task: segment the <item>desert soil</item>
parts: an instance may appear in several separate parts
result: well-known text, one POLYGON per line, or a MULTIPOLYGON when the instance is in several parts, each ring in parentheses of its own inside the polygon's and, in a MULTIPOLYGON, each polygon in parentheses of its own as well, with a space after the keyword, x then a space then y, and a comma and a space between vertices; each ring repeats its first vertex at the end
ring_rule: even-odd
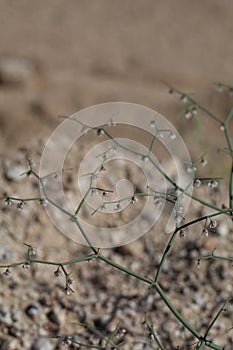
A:
MULTIPOLYGON (((220 206, 228 203, 227 185, 230 157, 216 151, 221 147, 226 147, 222 132, 217 124, 201 113, 191 121, 185 119, 181 111, 183 106, 176 95, 169 96, 163 80, 184 91, 195 93, 199 101, 224 118, 232 106, 232 97, 226 89, 220 94, 212 84, 219 81, 232 85, 233 29, 233 3, 226 0, 188 1, 182 0, 148 1, 132 0, 122 1, 94 0, 9 1, 1 0, 0 5, 0 157, 1 166, 0 196, 9 195, 23 197, 38 195, 38 185, 35 178, 17 175, 26 169, 25 149, 29 150, 38 172, 43 145, 61 121, 60 116, 68 116, 86 107, 105 102, 122 101, 144 105, 158 111, 174 124, 182 134, 192 156, 197 158, 202 152, 207 150, 208 163, 203 172, 207 175, 223 177, 217 189, 212 190, 206 186, 195 190, 197 194, 220 206)), ((53 350, 79 348, 77 344, 65 344, 53 336, 68 335, 85 344, 100 346, 105 343, 96 332, 108 338, 118 325, 120 329, 113 338, 114 343, 125 340, 122 350, 156 349, 156 343, 152 341, 143 322, 146 313, 165 349, 185 349, 194 348, 195 338, 177 322, 154 289, 96 259, 67 267, 75 281, 73 288, 76 293, 67 296, 64 291, 64 278, 58 279, 54 277, 55 266, 34 263, 29 271, 19 266, 11 269, 12 277, 8 279, 0 276, 0 350, 53 350), (81 326, 80 323, 88 324, 91 328, 81 326)), ((209 232, 209 237, 201 238, 202 224, 193 226, 185 238, 176 240, 161 277, 161 283, 168 296, 181 314, 202 334, 224 301, 232 295, 232 263, 221 260, 202 261, 200 267, 196 266, 198 259, 216 247, 219 255, 228 256, 232 255, 233 229, 230 218, 220 217, 216 230, 209 232)), ((7 206, 1 200, 0 233, 0 264, 5 265, 25 259, 26 248, 23 243, 27 243, 35 247, 38 260, 67 261, 90 254, 90 249, 72 241, 60 233, 50 221, 44 209, 37 202, 27 204, 21 212, 15 205, 7 206)), ((138 240, 126 246, 104 250, 104 254, 117 262, 145 276, 153 277, 169 237, 162 226, 155 228, 138 240)), ((210 340, 230 350, 233 342, 232 333, 232 305, 229 304, 209 334, 210 340)), ((189 216, 194 219, 207 212, 203 207, 195 204, 190 207, 189 216)), ((73 178, 67 176, 64 183, 68 193, 72 192, 73 178)), ((83 158, 86 152, 80 151, 78 157, 83 158)))

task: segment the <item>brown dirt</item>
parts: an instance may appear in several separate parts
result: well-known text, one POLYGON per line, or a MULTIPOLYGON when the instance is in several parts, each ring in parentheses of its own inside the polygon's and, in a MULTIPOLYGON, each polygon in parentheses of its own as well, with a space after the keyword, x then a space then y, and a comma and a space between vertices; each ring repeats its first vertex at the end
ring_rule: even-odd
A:
MULTIPOLYGON (((228 158, 216 152, 219 147, 226 146, 218 126, 203 115, 191 122, 179 117, 182 106, 175 96, 169 97, 162 81, 166 81, 185 91, 198 93, 198 99, 224 118, 232 106, 232 98, 225 90, 221 95, 210 85, 217 81, 232 84, 232 63, 233 51, 232 40, 233 24, 232 20, 233 4, 227 0, 187 1, 183 0, 147 1, 138 0, 100 1, 71 0, 31 1, 0 1, 0 159, 2 167, 0 185, 1 194, 6 191, 13 195, 28 196, 36 192, 33 180, 9 181, 5 176, 6 170, 17 164, 26 164, 19 148, 28 147, 38 168, 43 144, 61 120, 58 116, 69 115, 85 107, 104 102, 117 101, 126 101, 144 105, 155 109, 178 126, 194 157, 199 156, 203 149, 209 151, 209 167, 207 172, 228 178, 228 158)), ((108 337, 118 324, 127 330, 123 350, 155 349, 156 344, 149 341, 142 323, 146 311, 167 350, 176 348, 185 349, 185 342, 192 344, 195 340, 170 314, 156 293, 141 282, 125 275, 98 261, 73 266, 72 276, 76 279, 75 294, 67 297, 63 293, 63 281, 57 281, 53 276, 53 268, 42 265, 34 265, 32 271, 24 271, 19 267, 13 269, 13 278, 8 280, 0 279, 0 350, 30 350, 37 339, 45 339, 49 342, 38 345, 36 349, 48 350, 65 348, 59 341, 49 339, 50 335, 71 334, 81 341, 93 344, 99 342, 94 333, 72 323, 85 322, 92 324, 108 337), (31 315, 27 308, 33 304, 35 313, 31 315)), ((232 222, 221 219, 219 223, 219 229, 205 240, 199 239, 201 227, 195 227, 185 239, 177 242, 165 268, 162 285, 181 313, 202 333, 224 299, 232 295, 232 267, 229 262, 219 261, 202 262, 200 270, 196 267, 197 258, 217 246, 219 255, 230 256, 232 244, 232 222)), ((0 233, 0 265, 21 260, 25 251, 23 241, 36 247, 38 259, 67 260, 82 256, 91 252, 86 248, 73 242, 55 230, 39 203, 27 205, 21 215, 15 207, 9 208, 2 205, 0 233)), ((129 246, 106 251, 106 254, 118 262, 148 276, 153 276, 168 237, 163 233, 153 231, 129 246)), ((232 311, 229 307, 213 329, 210 338, 229 349, 232 343, 231 321, 232 311)), ((219 193, 215 192, 211 200, 227 204, 227 192, 224 182, 219 193)), ((190 215, 195 218, 203 208, 194 207, 190 215)), ((206 199, 210 192, 202 192, 206 199)))

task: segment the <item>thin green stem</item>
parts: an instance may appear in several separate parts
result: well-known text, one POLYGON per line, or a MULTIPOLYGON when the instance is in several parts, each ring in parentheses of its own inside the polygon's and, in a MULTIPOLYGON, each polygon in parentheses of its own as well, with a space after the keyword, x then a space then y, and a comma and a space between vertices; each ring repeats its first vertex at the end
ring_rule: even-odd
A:
POLYGON ((148 320, 147 319, 146 314, 145 316, 145 321, 144 321, 147 327, 150 334, 151 336, 152 334, 153 338, 158 346, 160 350, 165 350, 165 349, 158 337, 155 332, 153 328, 153 325, 149 324, 148 320))
POLYGON ((205 340, 206 338, 214 324, 220 316, 227 304, 229 300, 226 300, 223 304, 222 306, 217 313, 213 319, 210 323, 205 333, 204 338, 205 340))
POLYGON ((123 272, 128 273, 126 274, 130 275, 151 285, 153 283, 152 279, 149 278, 141 275, 119 264, 118 264, 112 260, 108 258, 103 255, 100 254, 96 256, 101 260, 114 267, 123 272))
POLYGON ((199 103, 193 98, 190 95, 190 94, 185 93, 178 89, 173 87, 173 86, 165 82, 163 83, 170 88, 172 90, 177 93, 181 96, 185 96, 189 102, 193 104, 196 107, 207 114, 209 116, 216 121, 221 124, 223 124, 222 120, 217 116, 206 108, 199 103))
POLYGON ((217 249, 216 248, 212 250, 211 254, 201 257, 200 259, 203 260, 216 259, 228 261, 233 261, 233 258, 229 257, 224 257, 213 254, 215 253, 213 252, 217 249))
POLYGON ((208 215, 206 215, 197 219, 191 221, 179 227, 175 230, 167 244, 161 259, 159 265, 154 279, 154 283, 158 282, 160 278, 160 275, 162 271, 163 267, 171 248, 176 237, 178 233, 181 229, 184 229, 201 221, 206 220, 211 217, 215 217, 219 215, 228 213, 229 211, 230 210, 225 210, 220 213, 216 213, 208 215))
POLYGON ((86 241, 88 245, 95 254, 98 254, 98 251, 94 246, 88 237, 81 225, 77 217, 75 217, 74 220, 82 235, 85 240, 86 241))
MULTIPOLYGON (((34 263, 47 265, 62 266, 74 264, 82 262, 89 261, 97 257, 97 255, 95 254, 91 254, 84 257, 71 260, 63 262, 46 261, 42 260, 34 259, 30 259, 30 263, 34 263)), ((15 263, 9 264, 0 265, 0 268, 10 268, 20 266, 24 264, 28 263, 28 260, 23 260, 23 261, 15 263)))

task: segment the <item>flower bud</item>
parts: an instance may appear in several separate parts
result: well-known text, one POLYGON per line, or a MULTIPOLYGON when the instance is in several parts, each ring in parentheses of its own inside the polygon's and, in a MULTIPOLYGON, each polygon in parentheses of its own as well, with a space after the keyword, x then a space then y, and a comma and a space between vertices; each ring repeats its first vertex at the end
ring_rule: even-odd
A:
POLYGON ((193 183, 194 186, 196 187, 200 187, 201 185, 201 180, 199 179, 195 179, 193 183))
POLYGON ((184 229, 180 229, 179 234, 180 238, 184 238, 186 235, 186 231, 184 229))
POLYGON ((2 273, 3 278, 8 279, 12 277, 12 273, 10 269, 8 267, 3 273, 3 275, 2 273))
POLYGON ((59 279, 61 279, 63 276, 63 272, 61 270, 60 265, 55 272, 54 270, 54 276, 59 279))

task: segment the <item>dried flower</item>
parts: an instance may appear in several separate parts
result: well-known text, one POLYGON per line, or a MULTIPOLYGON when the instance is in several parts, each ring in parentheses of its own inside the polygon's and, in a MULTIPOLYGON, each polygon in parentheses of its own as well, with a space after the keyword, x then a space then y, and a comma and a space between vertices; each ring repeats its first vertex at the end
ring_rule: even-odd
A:
POLYGON ((197 115, 197 110, 196 106, 193 106, 191 110, 192 115, 197 115))
POLYGON ((190 119, 192 116, 192 112, 189 110, 188 109, 185 113, 185 117, 186 119, 190 119))
POLYGON ((192 173, 196 171, 197 169, 195 166, 189 165, 186 170, 187 170, 188 173, 192 173))
POLYGON ((117 203, 114 208, 115 212, 116 211, 122 210, 120 209, 122 208, 120 203, 117 203))
POLYGON ((67 286, 66 286, 64 291, 67 296, 71 295, 71 289, 67 286))
POLYGON ((13 202, 10 198, 6 198, 5 201, 5 205, 10 206, 14 203, 13 202))
POLYGON ((202 233, 201 237, 202 235, 203 239, 204 237, 208 237, 208 229, 207 228, 203 228, 202 233))
POLYGON ((180 229, 179 234, 180 238, 184 238, 186 235, 186 231, 184 229, 180 229))
POLYGON ((6 279, 8 279, 12 277, 12 273, 10 269, 8 268, 3 272, 2 276, 6 279))
POLYGON ((212 189, 216 188, 218 186, 218 182, 215 180, 210 180, 208 183, 208 187, 212 189))
POLYGON ((214 229, 217 227, 217 221, 212 219, 210 219, 209 226, 208 224, 209 229, 213 230, 214 229))
POLYGON ((40 198, 40 204, 42 207, 46 207, 48 204, 48 200, 46 198, 42 198, 41 200, 40 198))
POLYGON ((122 338, 120 339, 124 338, 127 332, 128 331, 124 328, 119 328, 118 333, 118 338, 122 338))
POLYGON ((169 137, 171 140, 172 140, 176 139, 177 135, 173 132, 170 132, 169 137))
POLYGON ((208 163, 206 159, 202 158, 201 161, 202 166, 205 167, 207 164, 208 163))
POLYGON ((142 155, 141 158, 141 159, 143 162, 147 162, 149 159, 150 158, 146 155, 142 155))
POLYGON ((27 252, 28 258, 30 259, 35 256, 36 256, 36 249, 31 246, 29 246, 27 252))
POLYGON ((158 140, 159 139, 163 139, 164 138, 164 134, 162 132, 158 132, 157 135, 158 140))
POLYGON ((98 195, 98 193, 97 189, 93 188, 95 189, 91 189, 91 196, 93 197, 98 195))
POLYGON ((180 100, 184 103, 187 103, 188 99, 186 95, 184 94, 180 96, 180 100))
POLYGON ((105 201, 107 199, 109 195, 108 192, 104 191, 103 190, 102 197, 105 201))
POLYGON ((104 135, 104 130, 101 128, 100 128, 96 130, 96 134, 97 136, 101 136, 104 135))
POLYGON ((130 204, 133 204, 139 201, 138 200, 135 196, 132 196, 130 200, 130 204))
POLYGON ((63 273, 60 267, 60 265, 55 272, 54 270, 54 276, 59 279, 61 279, 63 277, 63 273))
POLYGON ((150 122, 150 126, 151 128, 155 128, 156 126, 155 120, 151 120, 150 122))
POLYGON ((220 126, 220 130, 223 131, 225 130, 225 126, 223 124, 220 126))
POLYGON ((201 180, 199 179, 195 179, 193 183, 194 186, 196 187, 200 187, 201 185, 201 180))
POLYGON ((68 286, 70 286, 74 285, 75 281, 73 278, 68 278, 67 283, 68 286))
POLYGON ((28 262, 27 262, 23 264, 22 267, 24 270, 30 270, 31 268, 31 264, 28 262))
POLYGON ((71 341, 69 338, 64 338, 62 342, 62 346, 63 345, 67 347, 70 346, 72 342, 71 341))
POLYGON ((25 207, 26 203, 22 200, 18 202, 17 205, 18 210, 20 211, 25 207))

